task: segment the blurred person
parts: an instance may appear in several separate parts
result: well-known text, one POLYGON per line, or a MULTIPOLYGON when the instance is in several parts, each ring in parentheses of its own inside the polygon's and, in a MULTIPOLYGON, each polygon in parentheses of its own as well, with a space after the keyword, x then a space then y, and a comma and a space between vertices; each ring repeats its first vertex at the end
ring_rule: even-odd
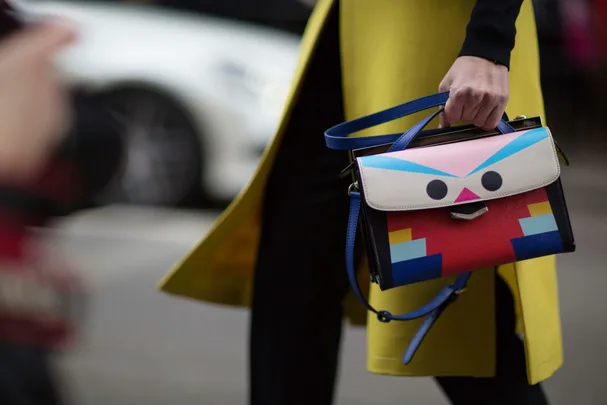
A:
POLYGON ((76 32, 62 22, 41 21, 26 27, 16 16, 6 3, 2 1, 0 9, 0 157, 0 405, 57 405, 63 403, 51 360, 55 350, 67 347, 73 340, 84 296, 84 287, 78 273, 63 259, 47 248, 31 227, 48 227, 53 218, 85 207, 87 198, 103 188, 117 169, 121 157, 122 145, 119 128, 115 120, 94 97, 81 92, 68 93, 59 82, 52 60, 57 53, 75 39, 76 32))
POLYGON ((95 96, 77 91, 69 98, 73 113, 72 125, 60 144, 50 150, 46 160, 34 174, 29 173, 26 179, 8 176, 8 181, 0 182, 0 405, 47 405, 63 404, 60 379, 52 366, 53 355, 70 348, 75 341, 85 307, 87 292, 79 269, 72 267, 68 259, 53 250, 35 229, 52 227, 52 220, 92 206, 91 200, 104 190, 120 167, 124 146, 120 124, 95 96))
MULTIPOLYGON (((41 340, 53 341, 66 332, 64 321, 58 319, 53 308, 40 303, 40 296, 50 290, 60 291, 58 280, 50 271, 49 276, 40 277, 40 273, 31 270, 40 263, 36 260, 22 260, 25 249, 34 249, 22 242, 16 212, 7 212, 7 205, 11 199, 6 193, 10 185, 22 184, 29 181, 39 173, 50 157, 50 151, 58 146, 65 133, 69 117, 68 103, 54 72, 51 60, 59 50, 74 40, 75 34, 67 25, 48 22, 28 28, 4 38, 0 45, 0 179, 5 186, 0 201, 2 212, 0 220, 0 403, 8 405, 60 404, 52 378, 47 349, 41 340), (30 293, 22 293, 26 287, 30 293)), ((3 21, 0 27, 4 35, 9 33, 11 21, 3 21)))
POLYGON ((74 40, 75 34, 73 30, 64 24, 49 22, 26 29, 4 40, 0 45, 0 174, 3 179, 21 180, 34 174, 49 157, 49 151, 56 146, 64 135, 68 124, 69 114, 67 100, 53 70, 51 59, 59 50, 74 40))
POLYGON ((594 15, 594 34, 596 38, 596 46, 603 66, 607 57, 607 0, 594 0, 594 4, 592 12, 594 15))
MULTIPOLYGON (((347 192, 350 180, 337 176, 349 163, 348 155, 325 147, 323 132, 334 125, 442 90, 452 93, 440 122, 444 126, 465 122, 487 129, 495 127, 507 107, 509 116, 544 116, 539 74, 537 41, 532 2, 519 0, 415 0, 409 1, 377 0, 319 0, 310 19, 301 47, 301 56, 279 130, 248 188, 234 201, 208 235, 160 284, 165 292, 204 301, 233 305, 252 305, 250 348, 250 405, 327 405, 333 402, 343 315, 360 324, 368 318, 368 369, 374 373, 398 376, 433 376, 452 404, 548 404, 540 382, 550 377, 562 365, 562 344, 554 257, 540 258, 476 272, 467 290, 431 330, 410 365, 402 365, 401 354, 422 321, 381 323, 358 303, 352 304, 345 268, 344 252, 349 202, 347 192)), ((370 297, 373 306, 406 313, 427 303, 451 279, 447 278, 381 292, 371 284, 370 297)), ((423 112, 384 125, 363 135, 403 132, 427 115, 423 112)), ((368 272, 359 253, 361 281, 369 281, 368 272)))
POLYGON ((594 39, 592 33, 592 18, 594 13, 588 0, 561 0, 559 5, 562 15, 564 39, 564 48, 567 55, 580 69, 586 70, 592 65, 596 57, 594 39))
POLYGON ((574 134, 584 132, 586 141, 592 141, 592 137, 602 120, 602 92, 597 90, 600 85, 600 70, 597 70, 599 59, 599 43, 593 26, 598 17, 593 7, 593 1, 585 0, 561 0, 550 3, 546 7, 552 13, 558 13, 558 21, 555 28, 559 29, 560 41, 554 43, 562 48, 559 56, 562 60, 549 59, 546 54, 546 37, 541 37, 540 47, 542 59, 541 65, 547 103, 548 115, 555 128, 559 128, 564 133, 574 134), (583 108, 584 104, 592 106, 596 108, 583 108))

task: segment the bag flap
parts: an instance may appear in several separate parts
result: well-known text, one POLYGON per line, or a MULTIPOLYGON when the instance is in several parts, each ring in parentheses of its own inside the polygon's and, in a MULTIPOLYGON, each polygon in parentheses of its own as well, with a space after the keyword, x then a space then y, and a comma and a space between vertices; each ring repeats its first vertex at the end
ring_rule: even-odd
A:
POLYGON ((502 198, 526 192, 549 185, 560 177, 560 168, 554 141, 548 127, 534 129, 462 142, 426 147, 422 147, 357 158, 363 195, 370 208, 382 211, 400 211, 436 208, 465 204, 471 202, 502 198))

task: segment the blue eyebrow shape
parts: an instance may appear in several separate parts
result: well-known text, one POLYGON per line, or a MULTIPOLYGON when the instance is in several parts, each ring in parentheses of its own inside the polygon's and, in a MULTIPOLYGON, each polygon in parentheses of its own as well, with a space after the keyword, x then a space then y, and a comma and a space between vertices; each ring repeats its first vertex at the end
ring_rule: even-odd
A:
POLYGON ((402 171, 416 173, 426 174, 447 177, 458 177, 451 174, 412 162, 392 157, 379 155, 373 155, 360 158, 363 167, 370 168, 377 168, 381 169, 402 171))
POLYGON ((473 174, 483 169, 515 154, 549 137, 547 128, 537 128, 529 131, 510 142, 471 172, 468 176, 473 174))

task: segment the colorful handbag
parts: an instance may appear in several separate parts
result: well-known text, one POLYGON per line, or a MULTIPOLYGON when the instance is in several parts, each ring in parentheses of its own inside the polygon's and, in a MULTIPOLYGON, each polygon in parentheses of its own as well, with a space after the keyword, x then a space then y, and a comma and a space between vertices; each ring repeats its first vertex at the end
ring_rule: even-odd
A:
POLYGON ((502 120, 495 131, 487 131, 471 126, 422 131, 425 126, 440 113, 448 98, 449 93, 439 93, 331 127, 325 134, 326 145, 331 149, 351 151, 353 163, 341 173, 353 172, 355 179, 348 191, 351 201, 346 244, 346 263, 349 280, 359 300, 383 322, 426 318, 404 354, 403 363, 408 365, 429 330, 443 311, 465 288, 472 271, 575 250, 574 238, 560 180, 559 156, 566 165, 566 159, 540 118, 521 117, 509 122, 502 120), (394 315, 385 310, 377 310, 368 303, 357 284, 354 256, 355 240, 359 221, 367 253, 372 281, 384 290, 451 275, 458 275, 453 283, 445 287, 431 302, 411 313, 394 315), (348 137, 353 133, 434 107, 442 107, 403 134, 360 137, 348 137))

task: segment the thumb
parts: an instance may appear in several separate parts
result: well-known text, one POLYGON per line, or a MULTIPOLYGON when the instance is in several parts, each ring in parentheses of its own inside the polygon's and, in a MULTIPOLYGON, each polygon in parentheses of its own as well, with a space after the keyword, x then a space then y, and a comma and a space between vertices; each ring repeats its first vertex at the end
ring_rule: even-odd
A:
POLYGON ((439 86, 438 90, 440 93, 450 91, 451 86, 453 81, 450 74, 447 74, 440 83, 439 86))
MULTIPOLYGON (((452 83, 451 75, 448 73, 439 84, 438 92, 441 93, 445 92, 450 91, 450 90, 452 83)), ((450 126, 450 124, 446 119, 444 111, 442 111, 439 115, 439 123, 438 128, 445 128, 450 126)))
POLYGON ((445 128, 450 126, 450 124, 446 121, 445 117, 444 110, 439 114, 439 121, 438 128, 445 128))
POLYGON ((25 52, 44 57, 50 56, 71 43, 76 39, 76 30, 61 20, 51 20, 35 24, 18 33, 13 37, 14 41, 14 45, 20 44, 25 52))

